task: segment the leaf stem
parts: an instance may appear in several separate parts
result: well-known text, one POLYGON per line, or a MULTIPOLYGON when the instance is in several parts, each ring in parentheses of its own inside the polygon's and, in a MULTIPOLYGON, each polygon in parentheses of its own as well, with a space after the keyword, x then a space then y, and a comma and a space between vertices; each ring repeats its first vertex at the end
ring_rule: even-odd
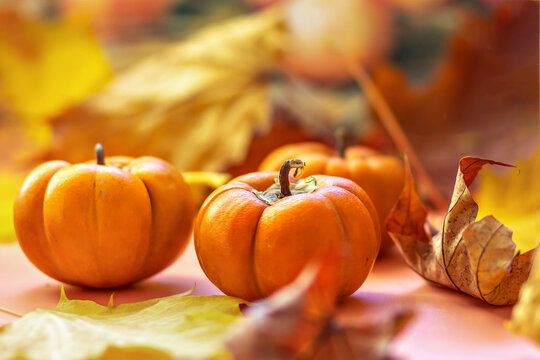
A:
POLYGON ((19 318, 23 317, 23 315, 6 309, 0 307, 0 312, 2 312, 9 315, 16 317, 20 317, 19 318))
POLYGON ((296 169, 295 176, 296 176, 299 169, 303 170, 305 163, 298 159, 292 159, 290 160, 286 160, 283 164, 280 170, 279 177, 281 196, 284 197, 292 195, 290 188, 289 175, 291 169, 296 169))
POLYGON ((391 108, 386 101, 384 97, 367 72, 360 64, 345 57, 344 58, 345 65, 350 74, 357 83, 364 91, 369 102, 377 114, 379 119, 397 148, 408 157, 412 166, 416 172, 419 178, 419 182, 423 185, 427 196, 435 209, 444 212, 448 210, 448 203, 438 190, 420 161, 391 108))
POLYGON ((105 159, 103 146, 99 143, 97 143, 95 147, 96 161, 98 165, 105 165, 105 159))

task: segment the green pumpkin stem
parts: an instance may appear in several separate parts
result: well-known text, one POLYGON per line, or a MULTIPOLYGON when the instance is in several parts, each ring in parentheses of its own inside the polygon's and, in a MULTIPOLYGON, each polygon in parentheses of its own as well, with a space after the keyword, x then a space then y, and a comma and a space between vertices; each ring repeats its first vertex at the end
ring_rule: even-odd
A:
POLYGON ((299 169, 301 172, 304 168, 305 164, 302 160, 298 159, 293 159, 289 160, 286 160, 283 164, 280 170, 279 177, 280 189, 282 197, 284 197, 292 195, 290 187, 289 176, 290 170, 294 168, 295 172, 294 176, 297 176, 299 169))
POLYGON ((105 158, 103 146, 99 143, 97 143, 95 147, 96 160, 98 165, 105 165, 105 158))

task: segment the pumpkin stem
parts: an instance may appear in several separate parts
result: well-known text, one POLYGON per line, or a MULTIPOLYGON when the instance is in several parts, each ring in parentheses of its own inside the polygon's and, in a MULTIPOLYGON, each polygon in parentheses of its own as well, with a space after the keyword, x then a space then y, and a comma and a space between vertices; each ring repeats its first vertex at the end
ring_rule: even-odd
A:
POLYGON ((99 143, 97 143, 95 147, 96 160, 98 165, 105 165, 105 159, 103 146, 99 143))
POLYGON ((292 159, 290 160, 286 160, 281 167, 279 175, 280 189, 282 197, 284 197, 292 195, 290 188, 289 176, 290 170, 294 168, 295 172, 294 176, 296 176, 299 170, 301 171, 304 169, 305 163, 299 159, 292 159))
POLYGON ((340 126, 334 131, 335 145, 335 149, 340 158, 344 158, 345 156, 346 142, 346 132, 344 127, 340 126))

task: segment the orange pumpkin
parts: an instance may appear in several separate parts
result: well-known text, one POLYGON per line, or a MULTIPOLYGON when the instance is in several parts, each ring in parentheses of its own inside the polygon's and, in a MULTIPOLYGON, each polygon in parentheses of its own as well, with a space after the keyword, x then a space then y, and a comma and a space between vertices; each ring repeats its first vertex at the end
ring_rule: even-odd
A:
POLYGON ((397 200, 404 185, 404 167, 401 160, 393 156, 380 154, 369 148, 361 146, 351 146, 342 151, 337 151, 321 143, 308 142, 286 145, 275 150, 266 157, 260 165, 259 171, 274 171, 279 169, 284 160, 291 158, 300 158, 306 161, 306 167, 302 176, 310 176, 314 174, 322 174, 347 178, 353 181, 362 187, 370 197, 377 210, 382 237, 381 252, 389 248, 392 242, 385 228, 386 217, 397 200))
POLYGON ((102 149, 97 145, 98 163, 87 163, 71 165, 63 161, 50 161, 36 168, 26 179, 16 198, 14 208, 14 221, 17 238, 25 254, 36 267, 51 277, 66 283, 98 288, 108 288, 126 285, 153 275, 168 266, 183 250, 189 241, 195 210, 190 191, 179 172, 166 162, 152 157, 133 158, 117 157, 104 158, 102 149))
POLYGON ((285 161, 280 173, 253 173, 241 176, 214 191, 203 204, 196 221, 194 232, 195 247, 200 264, 207 277, 225 294, 251 300, 267 296, 293 280, 307 263, 329 253, 342 253, 346 255, 335 263, 341 273, 339 294, 343 296, 350 295, 359 288, 372 268, 380 247, 380 235, 376 211, 367 194, 354 182, 342 178, 318 175, 296 182, 289 175, 289 167, 302 168, 301 160, 285 161))

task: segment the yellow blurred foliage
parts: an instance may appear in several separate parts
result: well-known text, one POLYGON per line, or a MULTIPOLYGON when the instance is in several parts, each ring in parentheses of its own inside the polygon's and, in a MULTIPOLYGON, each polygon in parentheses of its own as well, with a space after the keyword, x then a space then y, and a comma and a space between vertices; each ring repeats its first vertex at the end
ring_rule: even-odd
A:
MULTIPOLYGON (((9 154, 9 159, 0 160, 2 184, 0 188, 0 241, 14 240, 12 221, 12 205, 16 192, 29 168, 28 164, 36 165, 35 160, 61 159, 73 162, 91 159, 94 145, 98 141, 104 144, 106 155, 153 155, 168 160, 181 170, 221 170, 233 163, 243 160, 254 132, 268 130, 271 125, 268 82, 263 77, 263 72, 274 66, 280 54, 283 41, 282 13, 273 10, 242 17, 204 29, 185 41, 171 46, 152 57, 142 61, 115 78, 95 96, 88 98, 106 83, 111 74, 98 43, 80 24, 54 23, 25 19, 16 13, 0 12, 0 104, 6 107, 10 126, 1 128, 2 149, 9 154), (27 162, 33 157, 34 163, 27 162)), ((201 201, 211 188, 226 181, 222 174, 198 173, 190 177, 196 197, 201 201)))
POLYGON ((102 87, 110 77, 111 73, 100 46, 89 30, 80 25, 24 19, 18 12, 4 10, 0 12, 0 97, 10 109, 25 120, 41 120, 49 116, 55 115, 67 107, 77 104, 102 87))
POLYGON ((0 119, 0 156, 0 243, 5 242, 16 241, 14 232, 12 210, 15 196, 25 177, 31 169, 33 165, 30 159, 48 143, 50 130, 47 125, 39 122, 24 124, 14 118, 13 114, 4 114, 0 119))
POLYGON ((517 245, 517 249, 523 253, 536 247, 540 241, 540 147, 530 159, 519 161, 515 164, 517 168, 512 170, 504 176, 498 176, 486 168, 480 174, 480 186, 474 197, 479 207, 478 219, 488 215, 493 215, 506 226, 513 230, 513 240, 517 245))
POLYGON ((283 45, 282 12, 272 10, 241 17, 213 25, 193 35, 184 42, 172 45, 151 57, 142 61, 118 76, 100 93, 86 102, 53 119, 54 141, 44 159, 59 158, 71 161, 79 161, 89 158, 95 142, 102 143, 108 155, 152 155, 168 160, 180 170, 201 170, 218 171, 243 160, 254 132, 266 132, 270 126, 269 86, 263 75, 265 71, 275 65, 283 45))
POLYGON ((13 205, 16 194, 24 179, 25 173, 19 172, 3 172, 1 176, 0 187, 0 243, 7 242, 11 242, 16 240, 14 233, 13 218, 12 212, 13 208, 13 205))
POLYGON ((190 185, 204 185, 213 188, 217 188, 223 185, 230 180, 231 176, 227 173, 205 172, 183 172, 182 174, 186 182, 190 185))
POLYGON ((195 200, 197 207, 200 207, 208 195, 215 189, 225 184, 231 179, 231 174, 205 171, 195 171, 193 172, 182 172, 183 178, 190 187, 193 197, 195 200))
POLYGON ((540 257, 537 251, 528 280, 521 289, 519 301, 513 308, 511 322, 506 323, 506 326, 513 332, 530 338, 540 345, 540 257))
POLYGON ((58 114, 67 107, 77 104, 102 87, 110 79, 111 72, 99 45, 88 29, 81 25, 45 21, 27 18, 19 12, 8 10, 5 6, 0 12, 0 106, 0 150, 3 155, 0 161, 0 242, 15 241, 12 216, 12 209, 15 196, 27 173, 35 164, 30 159, 51 141, 51 128, 46 121, 48 117, 58 114))

